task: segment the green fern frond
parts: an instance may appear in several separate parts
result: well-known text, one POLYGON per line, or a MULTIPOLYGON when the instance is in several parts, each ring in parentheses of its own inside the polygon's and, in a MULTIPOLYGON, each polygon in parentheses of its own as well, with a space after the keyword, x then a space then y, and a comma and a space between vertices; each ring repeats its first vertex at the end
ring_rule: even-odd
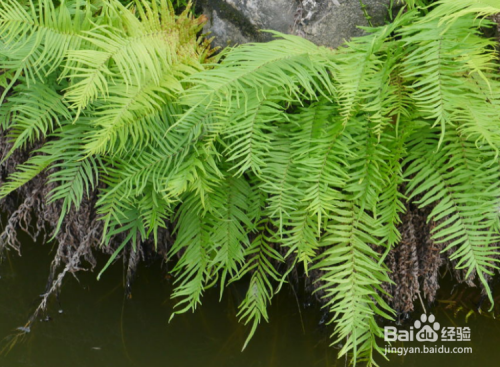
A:
POLYGON ((417 23, 403 28, 400 34, 405 40, 406 47, 411 47, 412 49, 404 63, 403 78, 410 82, 414 91, 411 96, 416 106, 425 117, 432 120, 434 126, 440 125, 443 136, 448 127, 452 122, 457 106, 461 106, 467 99, 468 91, 463 80, 459 76, 464 76, 473 71, 469 62, 471 56, 483 53, 488 46, 489 41, 477 36, 477 22, 470 16, 459 19, 451 25, 445 33, 445 25, 440 26, 438 20, 429 21, 424 24, 417 23), (466 41, 471 36, 475 40, 471 42, 466 41))
POLYGON ((168 127, 168 123, 173 117, 165 116, 165 112, 176 113, 175 109, 171 107, 172 99, 180 90, 180 83, 175 77, 166 75, 160 84, 153 83, 152 79, 140 87, 135 85, 124 90, 123 83, 109 88, 109 95, 105 102, 95 109, 92 114, 95 118, 92 123, 96 126, 95 132, 89 137, 86 146, 87 154, 103 154, 107 153, 121 155, 131 143, 135 146, 148 144, 153 139, 152 135, 163 134, 168 127), (161 120, 156 117, 167 117, 167 124, 161 120), (161 131, 159 125, 163 125, 163 131, 161 131))
POLYGON ((181 308, 176 311, 177 314, 185 312, 190 309, 194 311, 201 302, 201 297, 206 287, 211 275, 209 264, 211 259, 214 255, 213 244, 210 239, 211 235, 210 218, 210 213, 205 212, 199 198, 191 193, 185 199, 178 212, 176 230, 177 236, 171 250, 170 254, 182 253, 181 257, 176 264, 173 270, 174 274, 179 274, 179 276, 175 281, 176 286, 171 297, 173 298, 180 299, 176 306, 181 308))
POLYGON ((389 79, 390 75, 385 56, 388 47, 394 46, 386 42, 391 40, 392 34, 398 27, 412 20, 413 13, 408 13, 403 17, 399 18, 392 23, 383 27, 368 29, 372 33, 364 37, 356 38, 347 43, 348 47, 341 49, 333 58, 335 62, 333 66, 335 80, 338 84, 338 93, 337 98, 344 127, 361 109, 363 105, 367 104, 364 110, 371 111, 374 115, 378 114, 380 119, 384 117, 384 112, 373 108, 377 105, 373 101, 384 89, 389 79))
POLYGON ((289 130, 287 129, 277 131, 267 157, 265 166, 262 170, 262 181, 258 188, 267 195, 265 214, 269 217, 276 223, 278 230, 278 234, 282 236, 285 224, 293 213, 301 206, 300 199, 303 194, 299 185, 300 179, 300 172, 297 171, 297 167, 294 163, 294 153, 289 140, 284 134, 289 130))
MULTIPOLYGON (((251 171, 260 176, 266 164, 265 157, 268 153, 274 129, 276 125, 287 120, 287 116, 283 111, 283 107, 276 102, 280 99, 270 95, 260 100, 257 91, 249 91, 247 95, 248 103, 246 106, 241 105, 234 108, 232 114, 228 115, 225 129, 221 133, 221 138, 227 146, 223 153, 233 165, 234 174, 238 176, 248 171, 251 171)), ((219 121, 227 119, 218 117, 219 121)))
POLYGON ((28 87, 24 84, 20 84, 15 89, 15 94, 9 97, 8 105, 3 106, 4 110, 3 113, 8 113, 9 125, 9 138, 14 142, 9 153, 4 159, 7 159, 16 149, 24 149, 29 145, 43 139, 50 133, 60 126, 66 121, 72 119, 71 113, 65 105, 63 101, 63 97, 54 90, 54 84, 46 84, 36 83, 28 87))
POLYGON ((209 107, 220 105, 226 107, 226 113, 230 113, 231 108, 237 108, 241 106, 246 109, 248 105, 248 98, 265 99, 268 92, 273 93, 277 89, 282 90, 282 95, 286 100, 315 99, 317 93, 322 94, 329 98, 334 94, 335 90, 327 69, 331 66, 331 51, 325 48, 319 48, 312 43, 299 37, 273 32, 278 38, 274 42, 262 44, 246 44, 232 50, 219 65, 215 65, 213 69, 204 71, 188 78, 184 81, 192 86, 181 99, 181 103, 185 104, 190 107, 177 123, 189 126, 195 124, 209 107), (227 105, 225 101, 232 101, 236 99, 236 104, 227 105), (311 79, 310 75, 316 76, 311 79))
POLYGON ((271 282, 274 281, 280 284, 284 283, 281 275, 276 269, 272 262, 284 262, 283 258, 275 248, 273 248, 272 241, 264 232, 266 231, 266 223, 262 223, 262 226, 258 228, 260 232, 245 252, 245 256, 249 258, 240 273, 240 278, 250 273, 252 274, 246 295, 239 307, 238 317, 246 324, 251 323, 252 327, 242 349, 244 350, 253 336, 257 327, 262 320, 269 321, 267 307, 271 302, 274 295, 279 289, 275 289, 271 282))
POLYGON ((295 157, 294 161, 300 172, 301 179, 306 186, 302 201, 307 204, 307 210, 309 214, 317 219, 318 236, 322 221, 335 206, 335 201, 339 199, 339 191, 345 184, 348 178, 346 171, 346 162, 345 157, 350 155, 350 149, 343 138, 344 127, 341 120, 333 118, 338 110, 329 103, 313 103, 313 104, 296 115, 292 121, 300 125, 301 130, 295 131, 295 140, 292 147, 295 157))
POLYGON ((397 227, 401 222, 400 215, 407 211, 403 202, 405 197, 401 190, 404 180, 402 162, 407 156, 406 146, 408 137, 413 133, 416 127, 411 120, 406 120, 400 125, 401 129, 397 132, 398 126, 391 130, 387 129, 384 133, 388 135, 388 142, 387 146, 391 153, 387 160, 383 187, 378 197, 377 208, 377 217, 382 225, 380 235, 382 244, 385 244, 386 250, 380 262, 384 260, 386 254, 396 245, 401 241, 401 235, 397 227))
POLYGON ((339 203, 321 243, 325 250, 318 258, 318 263, 313 267, 321 269, 324 273, 320 278, 323 284, 318 289, 325 291, 326 306, 332 315, 331 321, 336 323, 334 334, 336 338, 333 343, 344 342, 343 346, 339 353, 339 357, 347 353, 353 353, 353 362, 366 360, 369 365, 376 364, 373 358, 373 350, 381 352, 381 348, 377 346, 376 337, 380 337, 382 333, 375 320, 377 315, 390 319, 393 312, 380 295, 385 292, 380 287, 383 282, 390 282, 385 267, 378 262, 379 256, 369 245, 378 243, 377 235, 379 224, 366 213, 360 211, 355 203, 346 196, 345 201, 339 203))
POLYGON ((214 222, 211 232, 211 240, 213 244, 215 252, 215 256, 211 261, 211 266, 214 272, 221 272, 220 280, 221 292, 221 296, 227 280, 238 276, 240 270, 244 263, 245 248, 249 246, 248 238, 247 234, 248 230, 252 226, 247 216, 248 208, 248 204, 247 200, 250 193, 250 187, 247 181, 242 178, 227 178, 222 185, 221 189, 213 194, 212 202, 214 222))
POLYGON ((61 226, 66 215, 73 206, 77 211, 85 195, 89 198, 90 192, 94 190, 99 179, 99 157, 85 157, 84 152, 79 144, 81 139, 81 135, 88 133, 88 125, 83 124, 81 120, 77 123, 65 126, 53 136, 59 139, 52 144, 47 145, 53 149, 52 155, 58 159, 50 166, 54 170, 49 176, 48 181, 57 185, 51 190, 49 202, 54 202, 61 199, 61 210, 58 222, 53 234, 57 234, 61 226))
POLYGON ((432 235, 437 242, 446 244, 445 250, 453 248, 457 250, 452 257, 458 259, 457 267, 467 269, 467 277, 475 272, 483 283, 493 305, 491 292, 485 278, 485 274, 492 274, 492 269, 497 269, 496 246, 500 236, 491 232, 498 217, 497 209, 500 196, 499 174, 494 150, 487 146, 480 149, 481 155, 476 154, 478 149, 473 141, 467 139, 456 131, 450 130, 443 140, 441 148, 439 148, 440 134, 435 130, 429 128, 421 130, 413 135, 410 142, 411 149, 408 159, 409 165, 405 172, 405 176, 415 175, 409 183, 408 190, 411 194, 409 198, 424 194, 418 202, 420 206, 435 204, 429 218, 441 223, 433 229, 432 235))
POLYGON ((441 0, 437 2, 438 6, 428 15, 429 19, 440 19, 440 23, 446 22, 450 23, 462 17, 469 15, 473 15, 482 18, 500 13, 500 5, 497 0, 441 0))
POLYGON ((361 120, 365 117, 361 116, 356 125, 348 130, 354 142, 349 150, 352 152, 349 161, 349 168, 352 173, 349 176, 349 180, 345 187, 345 191, 351 193, 353 200, 358 200, 361 211, 368 210, 377 214, 376 208, 381 194, 391 172, 388 166, 391 140, 389 134, 383 134, 381 138, 377 137, 376 124, 361 120))
POLYGON ((181 299, 178 305, 184 305, 184 308, 175 313, 180 313, 190 309, 194 310, 200 302, 200 297, 207 284, 219 279, 221 286, 221 296, 227 281, 238 278, 244 262, 245 250, 249 246, 247 233, 251 226, 247 214, 248 207, 247 200, 250 190, 248 183, 242 178, 227 178, 222 184, 223 189, 211 194, 212 209, 208 211, 204 209, 200 198, 191 193, 181 207, 177 228, 178 232, 176 241, 172 249, 173 253, 177 252, 182 249, 186 251, 176 266, 173 272, 180 272, 181 277, 175 282, 179 284, 174 291, 173 297, 181 299))
POLYGON ((109 265, 110 266, 116 258, 123 250, 127 244, 131 243, 134 251, 137 251, 137 246, 141 240, 143 241, 147 239, 146 229, 141 214, 141 209, 133 205, 127 205, 120 213, 120 217, 115 217, 111 223, 105 223, 109 226, 110 230, 106 232, 103 240, 107 243, 115 236, 123 234, 125 238, 123 240, 116 250, 112 254, 105 265, 101 270, 97 277, 98 281, 109 265))
POLYGON ((200 24, 193 19, 187 11, 177 18, 173 9, 167 0, 149 2, 141 0, 136 2, 135 10, 139 17, 116 1, 110 3, 122 19, 123 28, 113 27, 100 27, 98 32, 89 33, 85 39, 91 45, 90 49, 76 49, 68 53, 68 69, 63 75, 70 77, 73 83, 68 89, 66 96, 72 107, 80 111, 100 96, 107 97, 111 91, 109 85, 111 80, 120 78, 127 87, 134 86, 140 90, 148 80, 157 86, 165 83, 165 72, 189 74, 201 69, 200 62, 204 54, 201 48, 197 49, 197 43, 192 41, 193 37, 200 28, 200 24), (177 72, 172 71, 177 65, 177 72))
MULTIPOLYGON (((72 15, 63 0, 59 6, 55 7, 52 1, 37 1, 29 0, 26 6, 21 5, 17 0, 7 0, 0 4, 0 36, 2 42, 4 58, 0 59, 0 68, 22 70, 28 82, 41 81, 65 62, 66 52, 79 49, 83 42, 85 36, 92 32, 92 26, 89 16, 89 7, 82 3, 83 9, 80 8, 72 15)), ((11 84, 16 80, 20 73, 11 84)))
POLYGON ((473 73, 465 81, 470 91, 468 99, 461 106, 457 106, 457 112, 454 117, 459 123, 459 128, 462 134, 471 139, 475 140, 477 145, 485 143, 498 152, 500 141, 500 127, 497 122, 500 118, 500 82, 494 78, 488 73, 481 75, 477 73, 473 73))
POLYGON ((33 155, 24 163, 17 166, 17 170, 9 176, 9 180, 0 187, 0 200, 19 188, 34 178, 47 168, 50 164, 54 162, 57 158, 51 155, 44 155, 43 152, 33 152, 33 155))

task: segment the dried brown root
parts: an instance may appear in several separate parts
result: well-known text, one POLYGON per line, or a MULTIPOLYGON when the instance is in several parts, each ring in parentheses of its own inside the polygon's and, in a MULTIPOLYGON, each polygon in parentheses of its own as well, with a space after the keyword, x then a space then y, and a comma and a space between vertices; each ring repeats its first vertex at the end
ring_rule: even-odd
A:
MULTIPOLYGON (((0 256, 10 249, 21 255, 21 245, 17 235, 20 230, 30 235, 35 242, 41 234, 44 243, 51 236, 56 241, 57 249, 51 264, 46 288, 37 307, 29 318, 25 326, 18 330, 20 334, 29 332, 32 323, 40 314, 46 310, 49 298, 58 293, 67 274, 75 275, 81 271, 93 271, 97 265, 94 255, 95 251, 112 254, 123 240, 120 236, 110 242, 110 246, 101 246, 101 241, 103 230, 103 222, 99 220, 95 211, 95 205, 97 201, 98 188, 85 197, 78 210, 72 208, 66 215, 59 231, 54 237, 54 231, 59 220, 61 209, 59 202, 48 203, 49 192, 55 187, 53 183, 48 184, 47 179, 49 172, 38 176, 15 192, 0 201, 0 212, 7 215, 7 224, 0 231, 0 256)), ((160 244, 156 250, 152 241, 147 241, 139 245, 136 252, 130 245, 117 258, 123 257, 127 269, 125 290, 129 296, 139 262, 149 258, 166 257, 171 238, 169 230, 163 230, 158 234, 160 244)), ((9 175, 15 171, 17 165, 26 161, 29 157, 29 153, 17 150, 9 158, 0 164, 0 186, 9 175)), ((11 147, 4 132, 0 131, 0 160, 7 155, 11 147)), ((33 151, 37 147, 31 147, 28 151, 33 151)))

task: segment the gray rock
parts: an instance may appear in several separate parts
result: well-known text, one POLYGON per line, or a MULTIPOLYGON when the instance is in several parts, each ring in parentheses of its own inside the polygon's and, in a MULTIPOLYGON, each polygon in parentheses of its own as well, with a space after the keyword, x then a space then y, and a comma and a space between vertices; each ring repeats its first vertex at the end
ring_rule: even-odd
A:
MULTIPOLYGON (((202 0, 204 13, 209 19, 204 32, 210 32, 215 38, 213 44, 217 46, 223 46, 252 42, 262 42, 272 39, 272 35, 259 30, 268 29, 301 36, 319 45, 331 47, 337 47, 352 37, 364 34, 357 26, 369 26, 361 6, 359 0, 202 0)), ((382 25, 387 18, 390 0, 362 0, 366 7, 366 11, 371 18, 372 25, 382 25)))

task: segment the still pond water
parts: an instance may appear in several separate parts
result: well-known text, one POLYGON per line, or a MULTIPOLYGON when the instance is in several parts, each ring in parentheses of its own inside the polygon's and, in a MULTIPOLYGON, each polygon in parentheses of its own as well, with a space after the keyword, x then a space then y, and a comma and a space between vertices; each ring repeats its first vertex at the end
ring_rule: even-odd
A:
MULTIPOLYGON (((328 335, 331 329, 317 326, 321 315, 317 308, 299 308, 294 294, 285 289, 275 299, 270 309, 270 323, 261 325, 245 352, 240 352, 248 330, 238 323, 235 314, 244 292, 244 285, 230 287, 220 303, 217 290, 208 292, 203 299, 203 305, 194 313, 178 316, 168 323, 173 304, 169 297, 172 287, 169 280, 164 278, 158 265, 140 268, 133 289, 133 298, 129 300, 123 297, 121 264, 117 263, 108 269, 99 282, 95 273, 79 274, 78 281, 69 275, 66 279, 59 300, 52 300, 49 307, 49 321, 38 320, 24 341, 16 345, 9 354, 0 356, 0 367, 225 367, 294 367, 345 366, 345 359, 337 360, 336 348, 328 347, 328 335)), ((38 295, 43 293, 51 259, 51 245, 34 244, 23 236, 22 258, 11 252, 0 266, 0 332, 1 348, 16 329, 24 324, 39 301, 38 295)), ((474 367, 500 367, 500 314, 497 319, 472 315, 465 324, 465 312, 459 311, 455 319, 452 311, 437 306, 432 311, 442 326, 468 326, 471 330, 471 342, 444 342, 445 346, 472 347, 472 354, 446 354, 391 356, 391 362, 380 360, 381 367, 411 366, 416 367, 474 367)), ((106 259, 99 257, 100 267, 106 259)), ((404 346, 420 346, 415 342, 404 346)))

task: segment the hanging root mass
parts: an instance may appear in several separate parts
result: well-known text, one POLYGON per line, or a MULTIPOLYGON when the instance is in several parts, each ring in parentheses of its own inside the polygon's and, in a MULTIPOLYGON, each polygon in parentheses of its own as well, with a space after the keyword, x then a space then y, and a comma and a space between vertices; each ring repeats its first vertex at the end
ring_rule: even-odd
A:
MULTIPOLYGON (((97 265, 93 252, 98 251, 110 255, 116 250, 117 245, 124 239, 120 235, 108 246, 101 246, 101 241, 103 229, 103 222, 97 219, 95 204, 97 200, 97 190, 93 190, 77 211, 74 206, 66 215, 61 228, 54 239, 58 245, 50 267, 46 288, 41 297, 41 301, 24 327, 20 328, 22 332, 29 332, 30 326, 40 313, 45 311, 50 296, 58 293, 67 274, 75 275, 81 271, 94 271, 97 265)), ((8 250, 12 250, 21 256, 21 243, 18 237, 19 230, 25 232, 35 241, 45 242, 51 238, 59 220, 61 208, 58 202, 50 202, 46 199, 54 184, 46 181, 50 171, 39 175, 21 188, 15 193, 0 201, 0 212, 7 217, 4 225, 0 229, 0 261, 8 250)), ((139 263, 143 260, 149 260, 154 251, 153 242, 148 241, 140 245, 135 252, 131 247, 120 253, 126 265, 126 294, 130 295, 132 283, 139 263)), ((14 172, 17 165, 28 159, 29 153, 18 150, 4 162, 0 164, 0 187, 10 174, 14 172)), ((160 232, 160 243, 165 246, 158 246, 154 256, 166 257, 166 252, 170 238, 166 229, 160 232)), ((0 132, 0 157, 5 157, 11 146, 8 142, 5 132, 0 132)))

